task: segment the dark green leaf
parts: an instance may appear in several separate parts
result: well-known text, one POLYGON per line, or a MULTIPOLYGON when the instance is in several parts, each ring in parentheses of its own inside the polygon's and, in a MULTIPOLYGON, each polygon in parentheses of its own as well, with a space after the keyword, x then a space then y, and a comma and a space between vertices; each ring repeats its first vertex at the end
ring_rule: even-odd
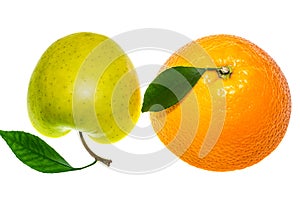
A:
POLYGON ((61 156, 50 146, 40 138, 29 133, 24 132, 20 131, 0 131, 0 135, 6 142, 18 159, 28 166, 38 171, 46 173, 55 173, 79 170, 87 167, 93 165, 96 161, 87 166, 80 168, 74 168, 61 156))
POLYGON ((145 93, 144 98, 142 109, 142 112, 152 111, 155 112, 163 110, 168 108, 174 105, 184 98, 185 95, 189 92, 202 76, 206 70, 205 68, 201 68, 189 67, 177 66, 179 67, 173 67, 166 70, 159 74, 148 87, 145 93))

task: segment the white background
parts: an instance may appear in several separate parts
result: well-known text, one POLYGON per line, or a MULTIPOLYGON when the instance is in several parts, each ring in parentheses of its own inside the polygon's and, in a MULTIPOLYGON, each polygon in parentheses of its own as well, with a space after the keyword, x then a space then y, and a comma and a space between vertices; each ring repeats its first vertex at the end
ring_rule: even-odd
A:
MULTIPOLYGON (((192 167, 183 162, 179 161, 164 170, 154 173, 141 175, 133 175, 117 172, 99 164, 82 171, 58 174, 44 174, 37 172, 22 164, 10 150, 4 141, 0 140, 0 199, 111 199, 220 199, 300 199, 299 187, 300 171, 300 150, 299 121, 300 115, 299 99, 300 90, 297 82, 300 76, 299 59, 300 34, 299 29, 299 5, 296 0, 274 1, 253 0, 245 1, 222 0, 198 1, 128 1, 75 1, 30 1, 13 0, 0 2, 0 130, 23 130, 38 135, 32 127, 27 115, 26 101, 27 87, 30 76, 40 56, 49 45, 59 38, 74 32, 87 31, 99 33, 112 37, 123 32, 141 28, 161 28, 173 30, 194 39, 212 34, 225 33, 238 35, 248 39, 258 45, 270 54, 280 66, 290 85, 293 106, 290 124, 286 135, 279 147, 269 156, 257 165, 238 171, 222 173, 210 172, 192 167)), ((41 136, 73 165, 78 167, 90 163, 92 159, 83 148, 75 131, 60 139, 52 139, 41 136)), ((159 58, 152 61, 148 59, 144 64, 159 62, 159 58)))

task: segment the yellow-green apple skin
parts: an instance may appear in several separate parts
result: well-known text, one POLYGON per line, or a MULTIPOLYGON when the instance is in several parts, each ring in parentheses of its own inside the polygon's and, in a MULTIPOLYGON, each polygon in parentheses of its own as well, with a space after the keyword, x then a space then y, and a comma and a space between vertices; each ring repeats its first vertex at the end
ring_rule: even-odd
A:
POLYGON ((29 116, 33 125, 41 134, 51 137, 59 137, 65 135, 73 129, 87 133, 94 140, 99 143, 112 143, 121 139, 129 133, 134 127, 139 117, 141 104, 141 100, 138 79, 131 62, 127 55, 123 51, 114 41, 105 36, 93 33, 85 32, 80 32, 63 37, 52 44, 44 53, 40 59, 31 77, 28 90, 27 103, 29 116))

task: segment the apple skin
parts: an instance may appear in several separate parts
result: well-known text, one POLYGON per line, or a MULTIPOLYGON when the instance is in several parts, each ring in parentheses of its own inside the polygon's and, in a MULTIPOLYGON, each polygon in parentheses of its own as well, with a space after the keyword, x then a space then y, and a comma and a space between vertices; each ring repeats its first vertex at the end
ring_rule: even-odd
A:
POLYGON ((41 134, 51 137, 59 137, 64 135, 74 129, 86 133, 95 141, 99 143, 112 143, 118 141, 128 134, 134 127, 140 115, 141 101, 138 78, 130 59, 114 41, 105 36, 93 33, 85 32, 80 32, 63 37, 52 44, 44 53, 40 59, 31 77, 28 89, 27 102, 29 117, 33 125, 41 134))

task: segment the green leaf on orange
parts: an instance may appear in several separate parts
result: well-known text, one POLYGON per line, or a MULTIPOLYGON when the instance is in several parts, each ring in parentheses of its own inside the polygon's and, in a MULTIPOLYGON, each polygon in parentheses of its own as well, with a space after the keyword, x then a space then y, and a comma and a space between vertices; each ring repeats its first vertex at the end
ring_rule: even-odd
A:
POLYGON ((144 95, 143 105, 142 108, 142 112, 148 112, 146 111, 155 112, 161 111, 170 107, 176 104, 184 98, 198 81, 207 69, 203 68, 187 67, 182 66, 178 66, 167 69, 159 74, 150 84, 147 89, 144 95))

